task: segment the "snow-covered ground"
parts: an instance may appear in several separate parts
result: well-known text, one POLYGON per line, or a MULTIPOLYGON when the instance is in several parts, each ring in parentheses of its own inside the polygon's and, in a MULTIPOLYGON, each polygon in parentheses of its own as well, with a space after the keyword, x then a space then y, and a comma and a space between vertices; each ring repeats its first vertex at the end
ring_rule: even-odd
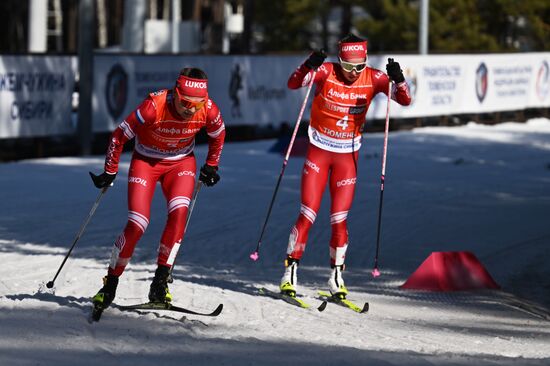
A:
MULTIPOLYGON (((258 262, 250 261, 282 163, 282 155, 267 152, 275 140, 226 144, 220 171, 222 179, 217 186, 201 190, 175 270, 176 280, 170 287, 176 304, 207 312, 223 302, 225 310, 217 319, 163 312, 138 313, 107 309, 99 323, 89 323, 90 298, 101 286, 113 242, 126 223, 126 183, 129 154, 125 155, 115 186, 109 190, 52 289, 44 290, 44 283, 52 279, 99 192, 92 186, 87 171, 101 172, 103 156, 40 159, 0 164, 1 209, 0 222, 0 365, 373 365, 550 365, 550 253, 550 119, 535 119, 524 123, 506 123, 493 126, 469 125, 457 127, 420 128, 412 131, 391 133, 386 180, 380 261, 382 276, 375 279, 370 275, 375 249, 382 134, 367 134, 360 155, 357 193, 349 218, 350 244, 345 275, 352 301, 370 303, 370 313, 361 315, 329 303, 325 311, 305 310, 256 294, 259 286, 277 290, 289 231, 298 213, 301 157, 290 159, 270 220, 258 262), (434 251, 472 251, 504 290, 446 293, 403 290, 398 287, 434 251)), ((157 245, 165 220, 165 202, 159 189, 154 200, 151 223, 120 282, 116 303, 127 304, 145 301, 154 270, 157 245)), ((329 200, 325 197, 298 274, 305 300, 317 306, 316 290, 324 288, 328 276, 329 200)), ((197 147, 198 162, 203 162, 207 146, 197 147)))

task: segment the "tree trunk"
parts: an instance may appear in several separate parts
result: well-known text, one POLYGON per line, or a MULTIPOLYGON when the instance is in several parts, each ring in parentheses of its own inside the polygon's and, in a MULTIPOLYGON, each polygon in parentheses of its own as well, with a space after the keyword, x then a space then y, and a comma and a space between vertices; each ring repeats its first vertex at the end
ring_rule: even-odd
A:
POLYGON ((106 8, 105 0, 96 0, 97 14, 97 24, 98 28, 97 30, 98 44, 99 48, 103 48, 107 47, 108 43, 107 15, 106 8))
POLYGON ((343 3, 342 6, 341 30, 341 35, 340 39, 346 37, 351 31, 352 23, 352 19, 351 4, 347 3, 343 3))
POLYGON ((157 0, 149 0, 150 2, 149 15, 149 19, 158 19, 158 4, 157 0))

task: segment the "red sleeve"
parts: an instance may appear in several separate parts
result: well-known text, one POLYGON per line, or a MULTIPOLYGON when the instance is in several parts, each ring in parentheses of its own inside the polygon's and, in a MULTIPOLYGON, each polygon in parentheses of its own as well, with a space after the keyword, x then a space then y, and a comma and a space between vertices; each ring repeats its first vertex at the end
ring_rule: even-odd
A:
MULTIPOLYGON (((288 89, 297 89, 305 86, 309 84, 313 70, 311 70, 303 64, 302 64, 292 73, 287 83, 288 89)), ((319 89, 322 83, 323 84, 330 74, 332 70, 332 63, 326 62, 318 68, 316 73, 314 82, 319 89)))
POLYGON ((208 152, 206 160, 206 164, 213 166, 218 166, 225 139, 225 126, 219 109, 215 103, 209 99, 207 107, 208 108, 206 122, 206 130, 208 137, 208 152))
POLYGON ((156 111, 154 103, 152 99, 146 98, 138 108, 128 115, 112 133, 109 145, 106 154, 104 170, 109 174, 117 174, 121 154, 125 143, 135 137, 136 131, 139 126, 148 122, 154 122, 156 115, 156 111))
MULTIPOLYGON (((406 106, 410 105, 411 101, 411 98, 408 85, 406 81, 401 82, 393 85, 391 93, 392 93, 391 98, 401 105, 406 106)), ((373 82, 374 89, 376 94, 381 92, 387 96, 389 79, 388 75, 379 70, 374 69, 370 69, 371 75, 373 82)))

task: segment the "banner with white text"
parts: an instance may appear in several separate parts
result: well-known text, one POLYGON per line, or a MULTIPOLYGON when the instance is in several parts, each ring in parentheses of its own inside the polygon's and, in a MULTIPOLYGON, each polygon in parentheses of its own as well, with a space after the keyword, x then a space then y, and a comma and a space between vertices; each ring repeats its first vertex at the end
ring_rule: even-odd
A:
POLYGON ((77 62, 76 57, 66 56, 0 56, 0 138, 32 137, 69 134, 76 132, 76 124, 75 113, 72 113, 72 100, 77 62))
POLYGON ((297 91, 289 90, 286 85, 288 78, 294 69, 303 61, 303 57, 289 56, 102 56, 95 56, 94 115, 93 123, 95 131, 111 130, 119 124, 127 115, 133 111, 150 92, 173 87, 180 70, 185 67, 198 67, 207 72, 209 96, 219 106, 226 125, 271 125, 278 126, 284 122, 295 122, 305 94, 303 89, 297 91))
MULTIPOLYGON (((148 93, 159 89, 172 87, 180 69, 186 66, 196 66, 206 71, 209 78, 209 93, 220 109, 227 125, 272 125, 276 127, 285 122, 294 124, 305 94, 305 87, 297 91, 287 89, 286 83, 293 70, 305 59, 306 55, 296 56, 96 56, 96 83, 94 91, 94 127, 96 131, 111 130, 138 105, 148 93)), ((387 57, 392 57, 400 63, 410 87, 413 100, 410 106, 403 107, 392 101, 391 117, 406 118, 473 113, 484 113, 550 106, 550 53, 524 53, 526 54, 416 56, 404 55, 369 56, 369 65, 384 71, 387 57)), ((367 118, 384 119, 386 111, 386 97, 378 95, 371 104, 367 118)), ((309 119, 309 104, 303 119, 309 119)))
MULTIPOLYGON (((280 56, 230 56, 132 55, 96 54, 94 59, 93 112, 93 132, 105 132, 113 130, 150 92, 172 87, 182 67, 192 66, 204 69, 209 76, 209 93, 222 112, 226 125, 248 125, 280 127, 284 123, 294 125, 307 89, 289 90, 286 84, 290 75, 305 59, 308 55, 280 56)), ((412 94, 412 104, 405 107, 392 102, 390 108, 391 118, 410 118, 449 115, 484 113, 550 107, 550 53, 523 53, 519 54, 435 55, 386 55, 369 56, 369 66, 385 71, 388 56, 400 63, 412 94)), ((34 56, 0 56, 0 138, 28 137, 71 134, 76 132, 76 114, 74 95, 77 58, 73 56, 34 56)), ((386 112, 386 97, 380 93, 371 104, 366 119, 384 119, 386 112)), ((312 96, 302 119, 308 120, 312 96)))

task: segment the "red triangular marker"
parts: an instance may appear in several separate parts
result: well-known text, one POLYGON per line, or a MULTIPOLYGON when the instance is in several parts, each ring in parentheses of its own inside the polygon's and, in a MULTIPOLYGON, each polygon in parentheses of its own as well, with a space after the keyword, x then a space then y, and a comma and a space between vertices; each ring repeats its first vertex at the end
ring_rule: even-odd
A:
POLYGON ((472 252, 433 252, 418 268, 400 288, 407 289, 439 291, 457 291, 481 289, 499 289, 500 287, 494 280, 472 252))

